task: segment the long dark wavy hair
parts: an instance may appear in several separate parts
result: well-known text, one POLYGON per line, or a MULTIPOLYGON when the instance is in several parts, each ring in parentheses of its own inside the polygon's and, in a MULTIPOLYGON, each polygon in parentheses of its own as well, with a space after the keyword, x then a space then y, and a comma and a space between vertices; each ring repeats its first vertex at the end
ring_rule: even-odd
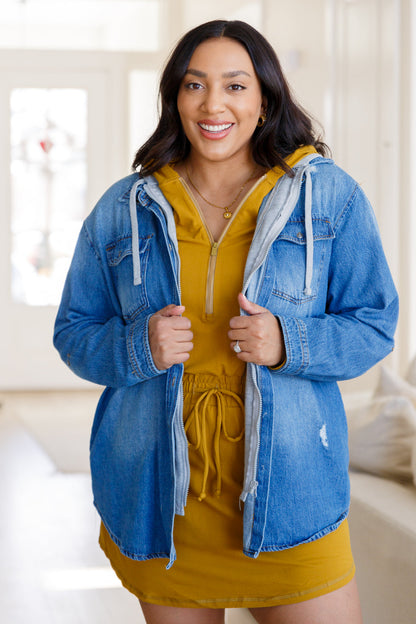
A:
POLYGON ((270 44, 258 31, 243 21, 214 20, 203 24, 191 30, 182 37, 171 54, 161 77, 159 91, 161 109, 160 118, 155 131, 138 151, 132 165, 134 170, 140 168, 142 175, 149 175, 169 163, 182 161, 189 155, 190 144, 183 130, 177 107, 178 92, 192 56, 197 46, 208 39, 224 37, 230 38, 241 44, 248 52, 261 86, 262 95, 267 99, 267 119, 262 127, 257 127, 252 137, 252 154, 256 163, 267 168, 279 166, 290 174, 291 170, 283 159, 303 145, 313 145, 320 154, 325 155, 329 152, 328 148, 315 133, 311 117, 295 100, 284 76, 277 56, 270 44))

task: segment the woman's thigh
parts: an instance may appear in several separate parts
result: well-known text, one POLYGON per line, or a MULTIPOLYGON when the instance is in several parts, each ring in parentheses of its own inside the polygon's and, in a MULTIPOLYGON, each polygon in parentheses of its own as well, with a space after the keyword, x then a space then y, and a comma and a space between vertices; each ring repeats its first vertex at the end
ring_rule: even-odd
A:
POLYGON ((192 608, 184 608, 156 605, 140 601, 143 613, 147 624, 224 624, 224 609, 192 608))
POLYGON ((348 584, 341 588, 319 597, 299 603, 288 605, 250 609, 250 611, 255 619, 259 624, 306 624, 340 624, 362 624, 362 619, 357 586, 354 578, 348 584))

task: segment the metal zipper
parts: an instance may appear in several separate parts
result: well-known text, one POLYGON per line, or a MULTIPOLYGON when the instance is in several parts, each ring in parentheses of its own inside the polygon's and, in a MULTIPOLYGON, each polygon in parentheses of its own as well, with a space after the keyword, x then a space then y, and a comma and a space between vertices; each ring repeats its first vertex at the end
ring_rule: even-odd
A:
POLYGON ((214 241, 211 245, 211 249, 209 261, 207 278, 206 295, 205 311, 207 315, 213 314, 214 296, 215 268, 216 269, 217 256, 219 243, 214 241))
POLYGON ((247 472, 245 476, 245 481, 246 485, 243 492, 240 497, 240 502, 245 502, 247 494, 251 494, 255 497, 258 483, 256 479, 258 462, 258 457, 260 446, 260 417, 262 410, 262 398, 258 388, 258 386, 254 378, 254 370, 251 366, 251 375, 254 388, 259 400, 257 418, 253 418, 251 423, 250 444, 248 455, 247 468, 247 472))

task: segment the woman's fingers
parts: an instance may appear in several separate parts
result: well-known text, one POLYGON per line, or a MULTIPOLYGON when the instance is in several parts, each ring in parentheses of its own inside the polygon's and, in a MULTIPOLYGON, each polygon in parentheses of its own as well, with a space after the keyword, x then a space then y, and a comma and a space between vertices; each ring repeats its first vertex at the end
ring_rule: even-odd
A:
POLYGON ((285 353, 283 338, 279 321, 272 315, 270 311, 250 301, 240 293, 238 297, 239 305, 248 314, 231 318, 230 323, 230 328, 228 335, 231 342, 230 346, 235 352, 237 357, 243 361, 268 366, 274 366, 284 359, 285 353))
POLYGON ((173 364, 182 363, 189 358, 189 353, 193 347, 193 335, 190 329, 191 325, 190 321, 185 317, 181 316, 185 309, 184 306, 169 305, 152 315, 149 320, 149 340, 152 356, 156 367, 160 370, 164 370, 172 366, 173 364))

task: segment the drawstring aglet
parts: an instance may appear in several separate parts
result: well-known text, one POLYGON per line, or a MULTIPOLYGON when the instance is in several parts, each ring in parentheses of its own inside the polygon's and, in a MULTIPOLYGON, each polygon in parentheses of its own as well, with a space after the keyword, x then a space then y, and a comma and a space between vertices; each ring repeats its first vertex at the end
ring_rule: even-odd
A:
POLYGON ((201 502, 205 499, 207 495, 206 494, 205 492, 201 492, 200 496, 198 497, 198 501, 201 502))

